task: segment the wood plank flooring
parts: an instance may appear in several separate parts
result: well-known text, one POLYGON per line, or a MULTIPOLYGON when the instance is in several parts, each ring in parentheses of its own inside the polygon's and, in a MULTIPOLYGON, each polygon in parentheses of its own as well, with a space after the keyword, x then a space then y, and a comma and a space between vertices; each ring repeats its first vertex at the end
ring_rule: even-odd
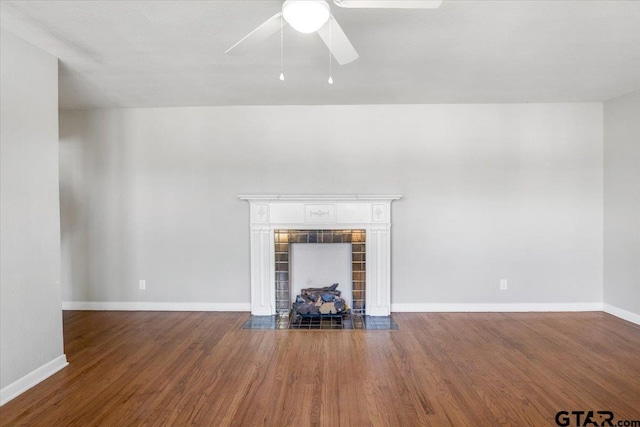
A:
POLYGON ((64 312, 65 352, 71 365, 0 408, 0 426, 176 426, 193 425, 234 426, 486 426, 504 425, 531 426, 554 425, 557 411, 613 410, 616 420, 640 420, 640 327, 603 313, 406 313, 393 315, 400 329, 396 331, 315 331, 241 330, 249 313, 105 312, 64 312))

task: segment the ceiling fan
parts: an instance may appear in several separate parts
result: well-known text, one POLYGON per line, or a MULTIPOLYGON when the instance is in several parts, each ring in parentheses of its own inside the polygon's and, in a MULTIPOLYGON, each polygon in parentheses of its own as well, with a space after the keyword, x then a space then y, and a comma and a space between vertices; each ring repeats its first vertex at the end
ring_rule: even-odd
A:
MULTIPOLYGON (((329 4, 324 0, 287 0, 283 3, 281 12, 277 13, 224 52, 228 54, 242 54, 249 51, 272 35, 281 30, 282 26, 288 24, 298 31, 304 33, 316 32, 327 46, 338 64, 342 65, 352 62, 359 57, 357 52, 340 26, 331 13, 329 4)), ((438 8, 444 0, 333 0, 334 5, 345 8, 421 9, 429 9, 438 8)))

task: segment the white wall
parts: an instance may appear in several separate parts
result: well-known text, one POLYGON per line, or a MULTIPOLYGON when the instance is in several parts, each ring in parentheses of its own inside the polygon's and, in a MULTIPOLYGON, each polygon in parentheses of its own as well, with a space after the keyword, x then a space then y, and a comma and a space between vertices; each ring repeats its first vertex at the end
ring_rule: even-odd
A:
POLYGON ((67 111, 61 114, 61 185, 63 257, 63 299, 69 301, 136 301, 249 303, 249 248, 248 205, 235 197, 239 194, 264 193, 399 193, 405 197, 392 205, 392 303, 545 303, 602 302, 602 140, 602 103, 578 104, 217 107, 67 111), (499 291, 499 279, 509 279, 509 291, 499 291), (138 279, 147 279, 147 291, 138 291, 138 279))
POLYGON ((61 299, 60 292, 60 228, 58 178, 58 100, 57 59, 2 30, 1 40, 0 201, 0 389, 2 403, 67 364, 63 352, 61 299))
POLYGON ((640 90, 604 103, 604 303, 612 306, 612 312, 633 321, 640 322, 640 90), (627 313, 619 313, 616 308, 635 314, 635 319, 627 313))

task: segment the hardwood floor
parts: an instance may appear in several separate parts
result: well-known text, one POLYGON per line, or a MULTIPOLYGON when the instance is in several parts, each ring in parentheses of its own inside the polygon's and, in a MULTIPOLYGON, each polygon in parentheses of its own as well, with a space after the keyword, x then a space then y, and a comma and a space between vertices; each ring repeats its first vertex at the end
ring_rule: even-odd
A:
POLYGON ((57 426, 201 425, 276 426, 415 426, 554 425, 557 411, 602 410, 615 412, 615 420, 640 420, 640 327, 603 313, 503 313, 395 314, 398 331, 316 331, 240 330, 249 313, 101 312, 64 312, 65 352, 71 365, 0 408, 0 425, 57 426))

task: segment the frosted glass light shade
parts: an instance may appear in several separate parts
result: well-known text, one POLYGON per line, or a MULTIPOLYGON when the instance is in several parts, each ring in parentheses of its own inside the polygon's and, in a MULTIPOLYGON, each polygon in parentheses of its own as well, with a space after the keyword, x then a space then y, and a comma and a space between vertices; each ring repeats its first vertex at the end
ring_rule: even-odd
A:
POLYGON ((330 8, 326 1, 322 0, 286 0, 283 5, 283 18, 296 30, 303 33, 311 33, 317 31, 326 23, 330 16, 330 8))

